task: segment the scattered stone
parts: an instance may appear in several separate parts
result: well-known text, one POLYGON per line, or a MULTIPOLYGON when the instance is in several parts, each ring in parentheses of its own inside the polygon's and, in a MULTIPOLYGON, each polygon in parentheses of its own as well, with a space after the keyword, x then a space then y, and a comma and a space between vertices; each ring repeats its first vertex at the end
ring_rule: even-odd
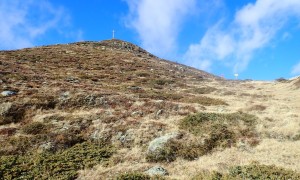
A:
POLYGON ((136 116, 141 117, 143 116, 143 112, 141 111, 135 111, 131 113, 131 116, 138 117, 136 116))
POLYGON ((8 90, 6 91, 4 91, 0 94, 3 96, 12 96, 17 94, 17 92, 8 90))
POLYGON ((67 92, 63 92, 60 96, 59 99, 63 101, 68 100, 70 97, 70 92, 69 91, 65 91, 67 92))
POLYGON ((156 116, 158 116, 162 114, 163 114, 164 110, 162 109, 161 109, 157 111, 156 116))
POLYGON ((169 174, 166 169, 165 169, 160 166, 155 166, 151 168, 144 172, 147 174, 151 176, 165 176, 169 174))
POLYGON ((77 78, 73 77, 69 77, 64 80, 71 83, 79 83, 80 82, 77 78))
POLYGON ((153 102, 157 103, 163 103, 165 101, 163 100, 157 100, 153 102))
POLYGON ((134 131, 133 129, 129 129, 124 133, 120 132, 116 135, 115 139, 121 143, 123 145, 130 147, 131 142, 135 141, 134 140, 134 131))
POLYGON ((160 153, 160 149, 161 151, 167 142, 173 139, 176 139, 180 137, 181 135, 181 133, 175 132, 173 132, 157 138, 153 140, 149 143, 148 152, 149 153, 160 153))
POLYGON ((137 91, 137 90, 141 90, 142 88, 138 86, 130 86, 126 89, 137 91))

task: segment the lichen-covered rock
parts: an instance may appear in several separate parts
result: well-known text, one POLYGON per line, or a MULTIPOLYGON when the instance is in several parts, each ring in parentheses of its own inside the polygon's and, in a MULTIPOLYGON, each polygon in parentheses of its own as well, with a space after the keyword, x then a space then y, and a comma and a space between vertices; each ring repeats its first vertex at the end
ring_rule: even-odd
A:
POLYGON ((147 174, 151 176, 164 176, 169 174, 168 171, 160 166, 155 166, 151 168, 144 172, 147 174))
POLYGON ((18 93, 14 91, 10 91, 9 90, 1 92, 1 95, 4 96, 12 96, 17 94, 18 93))
POLYGON ((162 148, 163 150, 164 145, 169 141, 173 139, 175 139, 179 137, 180 137, 181 134, 177 132, 173 132, 157 138, 153 140, 149 143, 148 152, 149 153, 156 153, 160 151, 162 148))

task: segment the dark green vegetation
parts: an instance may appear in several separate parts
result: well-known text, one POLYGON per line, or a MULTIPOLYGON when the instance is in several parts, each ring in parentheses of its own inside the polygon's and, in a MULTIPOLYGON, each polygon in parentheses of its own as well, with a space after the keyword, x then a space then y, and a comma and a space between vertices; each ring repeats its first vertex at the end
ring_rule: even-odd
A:
POLYGON ((142 173, 136 172, 130 172, 132 173, 127 173, 121 174, 116 177, 116 180, 149 180, 152 178, 148 175, 146 175, 142 173))
POLYGON ((274 166, 266 165, 262 165, 254 163, 253 164, 242 166, 236 166, 231 168, 228 173, 224 173, 224 174, 217 172, 204 172, 200 173, 193 178, 193 180, 235 180, 233 179, 242 180, 246 179, 253 180, 266 180, 264 179, 273 180, 296 180, 300 179, 300 174, 294 171, 274 166))
MULTIPOLYGON (((199 145, 195 145, 194 144, 195 148, 187 147, 187 152, 192 151, 195 154, 205 154, 211 151, 216 148, 224 148, 233 146, 240 141, 244 143, 248 143, 249 145, 253 146, 258 144, 258 136, 255 130, 255 126, 257 123, 257 117, 252 115, 241 112, 226 114, 210 113, 196 113, 198 114, 188 116, 181 121, 179 127, 191 133, 204 139, 204 143, 199 147, 199 145)), ((183 154, 189 154, 185 153, 183 154)))
POLYGON ((54 153, 50 153, 46 152, 39 154, 12 155, 8 156, 1 156, 0 159, 1 163, 0 168, 0 179, 75 179, 77 176, 77 170, 85 168, 90 168, 97 164, 102 163, 108 160, 113 153, 113 148, 107 145, 97 144, 89 142, 85 142, 80 144, 77 144, 67 150, 54 153))
POLYGON ((47 133, 47 127, 44 123, 38 122, 32 122, 34 123, 26 124, 27 125, 23 126, 22 131, 26 134, 30 134, 34 135, 43 133, 47 133))
POLYGON ((196 103, 206 106, 211 106, 224 105, 228 105, 225 101, 218 99, 216 99, 204 96, 194 96, 196 97, 191 97, 184 100, 184 102, 192 103, 196 103))
POLYGON ((186 130, 191 133, 200 138, 200 140, 196 140, 188 143, 184 140, 172 140, 168 142, 162 149, 160 154, 148 154, 146 159, 151 162, 169 162, 174 161, 177 157, 181 157, 188 160, 192 160, 196 159, 200 156, 207 154, 211 152, 215 149, 222 149, 233 146, 238 142, 248 143, 250 146, 254 146, 259 143, 258 136, 255 130, 255 126, 257 122, 257 117, 252 115, 240 112, 228 114, 206 113, 199 113, 192 115, 190 115, 183 119, 182 120, 179 125, 181 129, 186 130))

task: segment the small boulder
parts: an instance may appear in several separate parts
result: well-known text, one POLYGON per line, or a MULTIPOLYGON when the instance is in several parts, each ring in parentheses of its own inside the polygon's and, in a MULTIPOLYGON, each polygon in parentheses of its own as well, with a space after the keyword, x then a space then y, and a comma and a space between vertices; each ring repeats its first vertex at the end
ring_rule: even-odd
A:
POLYGON ((43 152, 49 152, 54 151, 55 147, 54 143, 50 142, 45 142, 45 143, 40 145, 38 148, 38 152, 42 153, 43 152))
POLYGON ((151 176, 165 176, 169 174, 166 169, 165 169, 160 166, 155 166, 151 168, 144 172, 147 174, 151 176))
POLYGON ((7 97, 8 96, 12 96, 17 94, 17 92, 8 90, 6 91, 1 92, 1 95, 7 97))
POLYGON ((173 132, 157 138, 153 140, 149 143, 148 152, 149 153, 156 153, 160 151, 169 140, 170 142, 170 140, 179 138, 181 135, 181 134, 177 132, 173 132))

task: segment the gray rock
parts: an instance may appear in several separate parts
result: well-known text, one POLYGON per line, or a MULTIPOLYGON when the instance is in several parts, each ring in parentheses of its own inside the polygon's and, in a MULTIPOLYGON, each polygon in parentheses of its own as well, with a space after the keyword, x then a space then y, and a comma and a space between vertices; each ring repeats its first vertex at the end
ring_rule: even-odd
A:
POLYGON ((155 139, 150 142, 149 145, 148 149, 148 153, 156 153, 160 151, 164 147, 167 142, 173 139, 179 138, 181 134, 177 132, 172 132, 174 133, 170 133, 155 139))
POLYGON ((6 91, 4 91, 0 94, 3 96, 12 96, 17 94, 17 92, 8 90, 6 91))
POLYGON ((52 151, 55 149, 54 143, 50 142, 46 142, 46 143, 40 145, 38 149, 39 152, 52 151))
POLYGON ((164 176, 169 174, 166 169, 165 169, 160 166, 155 166, 151 168, 144 172, 147 174, 151 176, 158 176, 156 175, 160 176, 164 176))
POLYGON ((157 111, 156 116, 158 116, 162 114, 163 114, 164 110, 162 109, 161 109, 157 111))
POLYGON ((121 144, 130 146, 130 145, 134 140, 134 130, 132 129, 128 129, 125 133, 119 132, 114 139, 115 139, 121 143, 121 144))
POLYGON ((60 100, 64 101, 70 99, 70 93, 71 92, 67 91, 62 93, 61 94, 59 98, 60 100))
POLYGON ((143 116, 143 112, 141 111, 135 111, 131 113, 131 116, 138 117, 136 116, 142 117, 143 116))

